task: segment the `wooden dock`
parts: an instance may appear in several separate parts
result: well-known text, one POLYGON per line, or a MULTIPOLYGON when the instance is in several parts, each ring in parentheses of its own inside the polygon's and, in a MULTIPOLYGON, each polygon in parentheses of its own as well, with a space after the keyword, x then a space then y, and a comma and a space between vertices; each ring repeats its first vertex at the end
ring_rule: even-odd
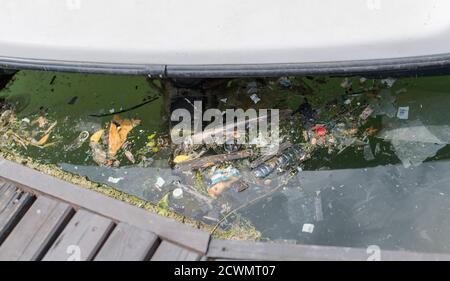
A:
MULTIPOLYGON (((243 241, 233 241, 212 239, 209 233, 161 216, 87 189, 71 184, 17 164, 0 158, 0 260, 148 260, 165 261, 250 260, 367 260, 370 256, 365 249, 332 247, 243 241)), ((381 260, 450 260, 450 255, 417 253, 401 251, 383 251, 381 253, 381 260)))

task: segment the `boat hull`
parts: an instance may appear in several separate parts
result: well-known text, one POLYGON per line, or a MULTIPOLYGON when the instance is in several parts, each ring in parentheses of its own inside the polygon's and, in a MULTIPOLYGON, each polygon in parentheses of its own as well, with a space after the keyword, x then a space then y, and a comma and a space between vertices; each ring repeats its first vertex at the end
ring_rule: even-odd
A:
POLYGON ((139 74, 178 78, 330 74, 338 75, 390 73, 413 73, 419 71, 447 71, 450 59, 450 18, 446 15, 450 8, 450 2, 445 0, 349 0, 345 1, 323 0, 314 1, 302 0, 249 0, 244 2, 231 0, 198 0, 194 1, 176 0, 159 1, 151 0, 125 0, 112 1, 104 0, 40 0, 3 0, 0 16, 0 67, 9 68, 104 73, 139 74))

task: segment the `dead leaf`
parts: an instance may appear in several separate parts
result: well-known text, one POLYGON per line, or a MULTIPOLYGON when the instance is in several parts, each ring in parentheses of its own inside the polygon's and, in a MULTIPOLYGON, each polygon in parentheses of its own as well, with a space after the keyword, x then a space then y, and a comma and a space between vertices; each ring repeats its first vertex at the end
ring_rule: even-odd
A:
POLYGON ((118 115, 114 115, 110 126, 109 135, 109 154, 113 157, 122 146, 125 142, 130 131, 136 126, 140 124, 140 120, 131 119, 123 119, 118 115))
POLYGON ((36 144, 39 146, 41 146, 45 144, 49 138, 49 134, 45 134, 36 144))
POLYGON ((179 155, 175 157, 173 161, 176 164, 178 164, 191 159, 191 157, 187 155, 179 155))
POLYGON ((121 138, 118 131, 118 128, 114 122, 111 122, 108 139, 109 153, 112 156, 114 156, 123 144, 121 140, 121 138))
POLYGON ((369 136, 375 135, 378 131, 378 129, 373 127, 370 127, 366 129, 366 134, 369 136))
POLYGON ((133 129, 134 126, 132 121, 128 119, 124 119, 120 124, 119 133, 120 138, 125 141, 129 132, 133 129))
POLYGON ((92 135, 90 139, 90 142, 93 143, 98 143, 103 135, 104 131, 104 129, 100 129, 92 135))

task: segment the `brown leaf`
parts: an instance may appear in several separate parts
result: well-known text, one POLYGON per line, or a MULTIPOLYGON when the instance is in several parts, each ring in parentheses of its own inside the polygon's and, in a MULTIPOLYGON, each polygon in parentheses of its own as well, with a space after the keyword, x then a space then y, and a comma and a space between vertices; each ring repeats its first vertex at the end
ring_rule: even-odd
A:
POLYGON ((112 156, 116 155, 117 151, 119 150, 123 143, 122 144, 121 138, 119 134, 118 129, 115 123, 113 122, 111 122, 109 132, 108 144, 109 148, 109 154, 112 156))
POLYGON ((49 138, 49 135, 51 134, 45 134, 36 144, 39 146, 41 146, 45 144, 49 138))
POLYGON ((110 126, 109 137, 109 155, 114 156, 120 148, 125 142, 130 131, 136 126, 140 124, 140 120, 131 119, 123 119, 118 115, 114 115, 110 126))

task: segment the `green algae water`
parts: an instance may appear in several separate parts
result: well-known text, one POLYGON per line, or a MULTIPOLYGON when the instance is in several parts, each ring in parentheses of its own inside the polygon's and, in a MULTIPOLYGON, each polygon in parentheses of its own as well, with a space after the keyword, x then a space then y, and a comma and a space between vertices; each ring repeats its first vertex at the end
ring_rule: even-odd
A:
MULTIPOLYGON (((61 162, 79 164, 84 163, 93 164, 86 157, 87 144, 81 147, 72 153, 68 153, 63 149, 74 142, 82 131, 94 131, 110 120, 113 113, 143 103, 150 97, 158 96, 157 100, 133 111, 128 114, 124 114, 123 117, 138 118, 146 121, 146 133, 161 130, 161 108, 162 101, 157 90, 146 81, 145 77, 88 75, 80 74, 59 74, 43 72, 18 72, 14 77, 7 88, 3 90, 2 95, 7 97, 7 101, 16 106, 19 119, 39 116, 43 116, 49 119, 59 121, 54 133, 64 137, 59 140, 57 148, 48 150, 30 147, 27 151, 27 155, 48 163, 57 163, 61 162), (107 115, 104 117, 97 117, 93 115, 107 115)), ((142 144, 147 134, 137 132, 129 138, 139 142, 142 134, 142 144)))
MULTIPOLYGON (((14 106, 18 119, 27 131, 27 124, 40 117, 57 122, 49 140, 53 145, 45 148, 15 145, 6 149, 43 163, 54 164, 69 172, 81 175, 156 204, 161 204, 178 212, 213 225, 235 210, 261 232, 263 240, 282 240, 286 242, 338 246, 363 247, 375 244, 383 249, 401 249, 429 252, 450 252, 450 179, 447 174, 450 167, 450 76, 377 80, 358 77, 294 77, 279 79, 232 79, 208 81, 201 87, 193 89, 174 89, 175 95, 168 95, 165 82, 138 76, 115 76, 19 71, 0 93, 0 97, 14 106), (252 184, 242 192, 230 191, 213 200, 201 192, 207 174, 192 173, 188 176, 173 172, 173 152, 178 148, 169 142, 170 113, 175 107, 190 106, 194 99, 200 99, 210 108, 276 108, 290 111, 291 117, 282 120, 282 132, 292 141, 314 147, 309 158, 288 173, 272 175, 262 184, 252 184), (115 113, 122 118, 141 120, 139 124, 127 135, 127 149, 133 156, 134 163, 121 151, 114 159, 114 165, 99 166, 94 160, 89 141, 79 141, 80 133, 87 132, 90 136, 102 128, 107 131, 115 113), (322 145, 313 144, 314 136, 304 141, 303 132, 315 124, 322 124, 335 138, 322 145), (200 196, 190 198, 186 193, 182 201, 172 197, 174 182, 193 186, 200 196), (372 111, 371 116, 363 123, 359 114, 368 106, 372 111), (280 188, 277 184, 288 178, 287 183, 280 188), (258 97, 257 103, 250 97, 254 94, 258 97)), ((247 159, 235 165, 243 178, 250 177, 247 159)), ((223 153, 222 147, 208 147, 208 154, 223 153)), ((231 216, 220 224, 225 228, 234 223, 231 216)))

